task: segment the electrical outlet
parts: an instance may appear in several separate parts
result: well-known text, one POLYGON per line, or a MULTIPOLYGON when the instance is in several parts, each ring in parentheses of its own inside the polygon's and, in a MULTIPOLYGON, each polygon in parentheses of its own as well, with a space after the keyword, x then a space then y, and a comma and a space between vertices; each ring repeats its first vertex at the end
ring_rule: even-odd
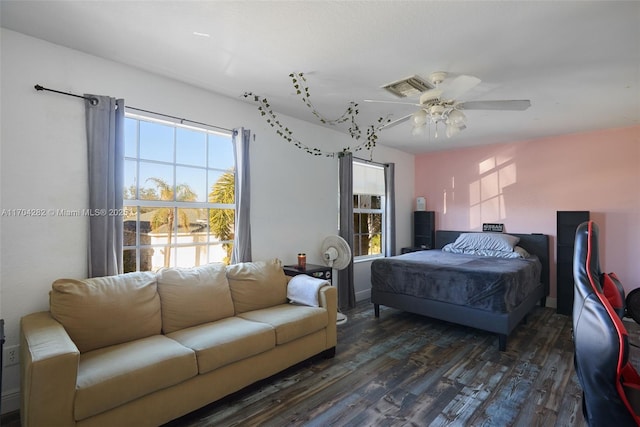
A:
POLYGON ((4 348, 3 353, 3 363, 5 367, 11 366, 19 364, 19 345, 14 345, 12 346, 8 346, 4 348))

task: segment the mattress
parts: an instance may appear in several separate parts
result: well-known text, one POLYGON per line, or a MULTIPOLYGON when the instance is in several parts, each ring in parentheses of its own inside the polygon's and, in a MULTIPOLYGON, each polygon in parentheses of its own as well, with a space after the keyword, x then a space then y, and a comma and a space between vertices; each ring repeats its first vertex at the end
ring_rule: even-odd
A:
POLYGON ((393 257, 377 259, 371 263, 371 278, 372 288, 380 292, 400 294, 458 305, 498 313, 508 313, 522 302, 532 292, 539 287, 542 266, 540 260, 535 256, 525 259, 512 259, 448 253, 440 250, 427 250, 408 253, 393 257))

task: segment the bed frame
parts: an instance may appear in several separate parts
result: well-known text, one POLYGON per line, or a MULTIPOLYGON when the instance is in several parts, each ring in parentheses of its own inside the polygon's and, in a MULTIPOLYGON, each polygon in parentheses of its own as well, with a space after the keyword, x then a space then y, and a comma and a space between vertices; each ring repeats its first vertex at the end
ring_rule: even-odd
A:
MULTIPOLYGON (((541 234, 522 234, 508 233, 521 239, 517 244, 532 254, 536 254, 542 263, 541 284, 527 296, 523 302, 508 313, 496 313, 469 307, 411 296, 380 291, 372 288, 371 293, 371 300, 374 305, 375 317, 379 317, 380 311, 378 306, 382 305, 454 323, 471 327, 498 334, 499 351, 505 351, 508 336, 522 320, 526 320, 526 315, 539 303, 544 308, 549 291, 550 275, 549 239, 547 235, 541 234)), ((435 249, 440 249, 447 244, 454 242, 461 233, 469 233, 465 231, 436 230, 435 249)))

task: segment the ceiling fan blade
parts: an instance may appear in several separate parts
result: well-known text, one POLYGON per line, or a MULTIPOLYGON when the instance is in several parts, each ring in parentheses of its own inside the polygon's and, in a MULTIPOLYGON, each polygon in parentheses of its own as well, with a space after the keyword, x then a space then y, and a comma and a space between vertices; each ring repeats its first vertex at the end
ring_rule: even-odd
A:
POLYGON ((443 90, 442 98, 451 100, 452 99, 456 99, 476 86, 482 81, 478 78, 473 76, 465 75, 460 75, 449 81, 445 80, 437 87, 443 90))
POLYGON ((469 101, 456 104, 456 108, 466 110, 502 110, 521 111, 525 110, 531 106, 530 100, 498 100, 494 101, 469 101))
POLYGON ((380 130, 389 128, 401 123, 402 123, 410 119, 413 115, 413 113, 412 113, 387 123, 379 128, 380 130))
POLYGON ((399 101, 395 101, 377 100, 366 99, 362 102, 375 103, 396 104, 415 106, 421 107, 421 104, 417 103, 399 101))

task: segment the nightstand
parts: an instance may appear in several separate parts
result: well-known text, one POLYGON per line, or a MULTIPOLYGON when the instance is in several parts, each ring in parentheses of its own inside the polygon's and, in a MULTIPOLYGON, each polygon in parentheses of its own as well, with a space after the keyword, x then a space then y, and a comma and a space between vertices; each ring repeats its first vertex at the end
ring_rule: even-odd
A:
POLYGON ((307 263, 305 269, 301 269, 296 265, 285 265, 283 268, 286 276, 295 276, 301 274, 305 274, 317 278, 329 281, 330 284, 332 284, 332 268, 327 266, 317 265, 307 263))

